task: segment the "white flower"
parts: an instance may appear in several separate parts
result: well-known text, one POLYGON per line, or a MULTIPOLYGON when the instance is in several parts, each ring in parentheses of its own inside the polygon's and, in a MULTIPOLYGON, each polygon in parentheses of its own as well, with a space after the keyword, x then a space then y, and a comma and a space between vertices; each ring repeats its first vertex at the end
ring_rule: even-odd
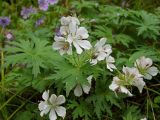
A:
POLYGON ((54 50, 58 50, 60 53, 60 55, 62 55, 66 53, 69 55, 73 54, 72 53, 72 47, 70 43, 66 41, 67 40, 63 37, 54 36, 56 37, 54 39, 55 41, 52 46, 54 50))
POLYGON ((86 79, 88 80, 88 84, 81 84, 83 85, 78 84, 74 90, 75 97, 76 96, 78 97, 81 96, 83 92, 87 94, 89 94, 89 93, 91 86, 91 81, 93 76, 91 75, 86 79))
POLYGON ((151 65, 153 64, 153 63, 151 59, 149 58, 147 58, 143 56, 142 57, 136 60, 135 65, 141 74, 144 75, 144 78, 150 80, 152 79, 152 76, 156 76, 158 73, 159 72, 157 68, 151 65))
POLYGON ((117 76, 113 78, 113 80, 110 86, 108 87, 113 91, 119 90, 117 91, 130 95, 128 96, 132 96, 132 95, 129 91, 125 86, 136 86, 141 94, 142 91, 144 86, 145 86, 145 82, 144 82, 142 77, 143 77, 136 68, 123 67, 123 74, 120 74, 117 78, 117 76))
POLYGON ((59 95, 58 97, 54 94, 52 94, 49 98, 49 90, 47 91, 45 91, 42 96, 42 97, 44 101, 40 101, 39 105, 38 107, 41 112, 40 114, 42 118, 44 116, 42 115, 49 113, 47 112, 51 112, 49 114, 49 119, 52 120, 56 120, 57 118, 57 116, 59 116, 63 118, 63 120, 66 114, 66 108, 65 108, 61 106, 60 105, 64 103, 65 103, 65 97, 63 95, 59 95))
POLYGON ((80 24, 79 20, 75 17, 67 16, 69 17, 62 17, 61 20, 61 25, 63 26, 60 27, 60 31, 62 35, 67 35, 71 32, 73 32, 71 31, 78 28, 78 24, 79 26, 80 24))
POLYGON ((145 87, 145 82, 144 82, 142 77, 144 76, 140 74, 138 70, 139 69, 132 67, 134 68, 124 67, 123 66, 123 70, 122 70, 125 75, 125 82, 126 80, 128 84, 131 85, 136 86, 138 88, 140 93, 142 92, 144 85, 145 87))
POLYGON ((88 30, 87 32, 86 28, 82 27, 76 28, 73 26, 71 26, 70 29, 70 34, 68 36, 67 41, 69 41, 69 42, 74 44, 72 45, 76 48, 76 52, 79 54, 81 54, 83 52, 82 48, 85 49, 89 50, 89 48, 90 50, 92 46, 91 45, 89 41, 87 40, 85 40, 89 37, 88 30))
POLYGON ((93 54, 93 58, 90 63, 93 65, 97 64, 97 62, 105 59, 108 55, 112 53, 112 50, 110 45, 108 44, 106 44, 106 38, 102 38, 95 44, 93 54))
POLYGON ((115 59, 111 56, 107 56, 106 59, 106 64, 108 69, 112 72, 114 68, 115 70, 116 68, 114 64, 113 64, 115 61, 115 59))
MULTIPOLYGON (((92 47, 89 41, 87 41, 87 39, 89 36, 87 29, 83 27, 78 27, 80 24, 79 20, 77 19, 79 18, 69 16, 67 17, 62 17, 61 20, 60 34, 63 36, 60 36, 64 38, 62 39, 66 39, 62 41, 69 42, 69 44, 72 48, 72 43, 73 45, 76 49, 76 51, 79 55, 80 54, 83 52, 82 48, 88 50, 92 47)), ((58 47, 60 48, 56 48, 59 49, 64 48, 62 47, 58 47)), ((65 51, 61 52, 64 53, 64 52, 65 51)), ((65 50, 66 51, 69 49, 65 50)), ((57 44, 56 45, 57 47, 57 44)))
POLYGON ((133 96, 128 89, 124 86, 120 85, 120 79, 116 76, 117 77, 113 77, 113 80, 110 86, 109 85, 109 89, 116 92, 116 91, 127 94, 130 96, 133 96))

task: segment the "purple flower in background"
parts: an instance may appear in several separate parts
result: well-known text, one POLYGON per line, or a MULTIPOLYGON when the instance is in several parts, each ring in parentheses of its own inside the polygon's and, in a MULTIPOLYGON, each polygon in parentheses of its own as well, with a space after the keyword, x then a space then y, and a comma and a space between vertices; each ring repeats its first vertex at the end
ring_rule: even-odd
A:
POLYGON ((44 23, 45 17, 42 17, 36 21, 35 26, 37 27, 42 24, 44 23))
POLYGON ((60 31, 60 27, 57 27, 55 31, 57 37, 58 35, 58 37, 62 36, 60 31))
POLYGON ((10 18, 8 17, 0 17, 0 24, 3 28, 10 24, 10 18))
POLYGON ((11 32, 7 32, 5 35, 6 39, 8 40, 12 40, 14 37, 12 33, 11 32))
POLYGON ((48 0, 38 0, 39 8, 40 10, 47 11, 48 10, 48 6, 49 6, 48 0))
POLYGON ((29 8, 23 7, 21 11, 21 17, 22 15, 23 19, 25 19, 29 18, 30 14, 35 13, 36 13, 36 10, 34 8, 33 9, 31 5, 29 8))
POLYGON ((57 2, 58 4, 58 0, 48 0, 48 3, 52 5, 56 4, 57 2))

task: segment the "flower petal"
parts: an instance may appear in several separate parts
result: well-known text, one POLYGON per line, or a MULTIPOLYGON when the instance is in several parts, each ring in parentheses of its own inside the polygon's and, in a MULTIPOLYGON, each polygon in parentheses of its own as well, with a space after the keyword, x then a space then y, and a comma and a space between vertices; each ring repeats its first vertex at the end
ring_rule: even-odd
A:
POLYGON ((48 113, 50 109, 50 107, 49 107, 47 102, 41 101, 38 106, 38 107, 41 112, 40 113, 41 118, 43 115, 48 113))
POLYGON ((88 94, 91 88, 91 85, 82 85, 82 90, 83 88, 84 93, 88 94))
POLYGON ((75 97, 76 96, 78 97, 82 95, 82 89, 80 85, 77 85, 75 89, 74 90, 75 97))
POLYGON ((100 52, 98 55, 97 60, 102 61, 100 60, 104 60, 107 55, 105 52, 100 52))
POLYGON ((127 94, 130 96, 133 96, 127 88, 123 86, 120 86, 120 92, 127 94))
POLYGON ((153 77, 149 74, 147 72, 144 76, 145 79, 151 80, 152 78, 153 77))
POLYGON ((85 40, 76 40, 76 43, 81 47, 88 50, 89 49, 92 47, 89 41, 85 40))
POLYGON ((49 96, 49 89, 48 91, 44 91, 42 95, 42 97, 46 102, 48 100, 49 96))
POLYGON ((54 94, 52 94, 49 99, 49 101, 51 104, 55 104, 56 102, 57 96, 54 94))
POLYGON ((106 42, 106 38, 101 38, 95 45, 96 50, 97 49, 102 48, 103 44, 104 46, 106 42))
POLYGON ((77 42, 74 41, 73 44, 76 49, 76 52, 79 54, 83 53, 81 52, 83 51, 77 43, 77 42))
POLYGON ((153 67, 155 66, 148 68, 147 72, 151 75, 154 76, 156 76, 158 74, 158 70, 157 67, 153 67))
POLYGON ((66 115, 66 108, 65 108, 61 106, 57 106, 55 110, 58 115, 59 116, 63 118, 64 119, 66 115))
POLYGON ((51 109, 50 113, 49 114, 49 119, 52 120, 56 120, 57 118, 57 116, 54 109, 51 109))
POLYGON ((82 39, 87 39, 89 36, 87 29, 84 27, 79 27, 77 31, 77 35, 76 33, 77 37, 80 37, 82 39))
POLYGON ((65 97, 63 95, 59 95, 56 100, 56 104, 59 105, 65 103, 65 97))
POLYGON ((138 78, 140 79, 136 79, 133 83, 133 85, 137 87, 138 88, 140 93, 142 93, 143 88, 145 85, 145 81, 144 83, 143 78, 138 78))

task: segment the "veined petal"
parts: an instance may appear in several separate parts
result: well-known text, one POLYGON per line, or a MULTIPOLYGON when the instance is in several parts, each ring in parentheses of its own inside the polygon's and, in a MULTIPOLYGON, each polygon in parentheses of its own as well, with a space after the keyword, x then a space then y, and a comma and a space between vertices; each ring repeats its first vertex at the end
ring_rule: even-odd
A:
POLYGON ((150 74, 146 73, 145 75, 144 73, 144 78, 150 80, 152 79, 152 76, 150 74))
POLYGON ((65 108, 61 106, 57 106, 55 109, 55 110, 58 115, 59 116, 63 118, 64 119, 66 115, 66 108, 65 108))
POLYGON ((140 79, 136 79, 133 83, 133 85, 137 87, 138 88, 140 93, 142 93, 143 88, 145 85, 145 81, 144 83, 143 78, 138 78, 140 79))
POLYGON ((123 86, 120 86, 120 92, 127 94, 130 96, 133 96, 127 88, 123 86))
POLYGON ((64 37, 60 37, 56 36, 55 35, 54 40, 58 42, 63 41, 65 41, 65 38, 64 37))
POLYGON ((76 49, 76 52, 79 54, 83 53, 81 52, 83 51, 77 43, 77 42, 74 41, 73 44, 76 49))
POLYGON ((50 113, 49 114, 49 119, 52 120, 56 120, 57 118, 57 116, 54 109, 51 109, 50 113))
POLYGON ((109 89, 113 91, 116 91, 119 87, 119 86, 116 82, 115 80, 114 82, 114 78, 116 77, 114 77, 112 82, 110 86, 109 84, 109 89))
POLYGON ((97 60, 102 61, 100 60, 104 60, 107 55, 105 52, 100 52, 97 57, 97 60))
POLYGON ((79 27, 76 34, 77 37, 80 36, 80 38, 85 39, 87 39, 89 36, 87 29, 84 27, 79 27))
POLYGON ((78 97, 82 95, 82 90, 81 85, 77 85, 75 89, 74 90, 75 97, 76 96, 78 97))
POLYGON ((104 46, 106 42, 106 38, 102 38, 95 44, 95 48, 100 49, 98 48, 102 48, 102 46, 104 46))
POLYGON ((40 113, 41 118, 43 115, 48 113, 50 109, 50 107, 49 107, 47 102, 41 101, 38 106, 38 107, 41 112, 40 113))
POLYGON ((76 40, 76 43, 81 47, 88 50, 91 49, 92 46, 91 45, 89 41, 85 40, 76 40))
POLYGON ((54 42, 52 46, 52 47, 54 50, 58 50, 62 48, 63 48, 64 44, 63 42, 54 42))
POLYGON ((147 73, 153 76, 156 76, 158 74, 158 70, 157 67, 153 67, 155 66, 148 68, 147 72, 149 72, 147 73))
POLYGON ((63 95, 59 95, 56 100, 56 104, 59 105, 65 103, 65 97, 63 95))
POLYGON ((48 91, 44 91, 42 95, 42 97, 46 102, 48 100, 49 96, 49 89, 48 91))
POLYGON ((88 94, 91 88, 91 85, 82 85, 82 90, 83 88, 84 93, 88 94))
POLYGON ((55 104, 57 99, 57 96, 54 94, 52 94, 49 99, 49 101, 51 104, 55 104))

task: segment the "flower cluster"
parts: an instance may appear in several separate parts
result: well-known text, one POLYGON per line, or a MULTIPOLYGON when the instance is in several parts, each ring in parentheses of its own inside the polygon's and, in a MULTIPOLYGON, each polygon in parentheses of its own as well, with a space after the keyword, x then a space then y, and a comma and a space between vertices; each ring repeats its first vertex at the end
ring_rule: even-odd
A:
POLYGON ((84 27, 79 27, 80 23, 79 20, 75 17, 67 16, 69 17, 62 17, 61 20, 60 34, 61 36, 57 35, 59 36, 56 35, 54 39, 56 41, 53 44, 53 49, 58 50, 60 53, 62 55, 66 53, 70 55, 72 54, 72 47, 73 45, 76 49, 76 51, 79 55, 80 54, 83 52, 83 49, 89 50, 92 47, 90 43, 87 39, 89 36, 87 29, 84 27))
POLYGON ((29 8, 23 7, 21 11, 21 13, 20 13, 24 20, 25 19, 29 18, 30 15, 37 12, 36 9, 31 6, 29 8))
POLYGON ((8 25, 10 24, 10 18, 8 17, 0 17, 0 25, 4 28, 8 25))
POLYGON ((57 119, 57 115, 63 118, 63 120, 66 114, 66 108, 65 108, 61 106, 60 105, 64 103, 66 102, 64 101, 66 101, 64 96, 63 95, 59 95, 58 97, 54 94, 52 94, 49 98, 49 91, 50 90, 46 91, 42 94, 42 97, 44 101, 40 101, 39 105, 38 107, 41 112, 40 115, 42 116, 48 113, 49 113, 49 116, 50 120, 55 120, 57 119))
POLYGON ((57 1, 59 0, 38 0, 39 8, 40 10, 47 11, 49 6, 49 5, 53 5, 59 2, 57 1))
POLYGON ((98 64, 97 63, 98 61, 102 61, 102 60, 106 59, 106 63, 107 67, 110 71, 113 71, 113 69, 116 69, 115 65, 113 64, 115 61, 113 57, 109 55, 112 53, 112 49, 110 45, 108 44, 106 44, 106 38, 101 38, 95 45, 93 51, 93 55, 91 56, 93 56, 90 62, 92 65, 98 64))
POLYGON ((158 72, 158 69, 157 68, 153 66, 151 68, 152 63, 153 63, 151 59, 149 58, 145 58, 144 56, 136 60, 135 64, 134 65, 136 66, 131 68, 127 67, 123 67, 123 73, 121 73, 117 76, 113 77, 113 80, 110 86, 109 87, 112 91, 116 91, 127 94, 130 96, 133 96, 127 88, 127 86, 136 86, 139 90, 140 94, 142 92, 144 85, 145 87, 145 81, 144 83, 143 78, 147 79, 151 79, 153 77, 151 76, 156 76, 158 72))

